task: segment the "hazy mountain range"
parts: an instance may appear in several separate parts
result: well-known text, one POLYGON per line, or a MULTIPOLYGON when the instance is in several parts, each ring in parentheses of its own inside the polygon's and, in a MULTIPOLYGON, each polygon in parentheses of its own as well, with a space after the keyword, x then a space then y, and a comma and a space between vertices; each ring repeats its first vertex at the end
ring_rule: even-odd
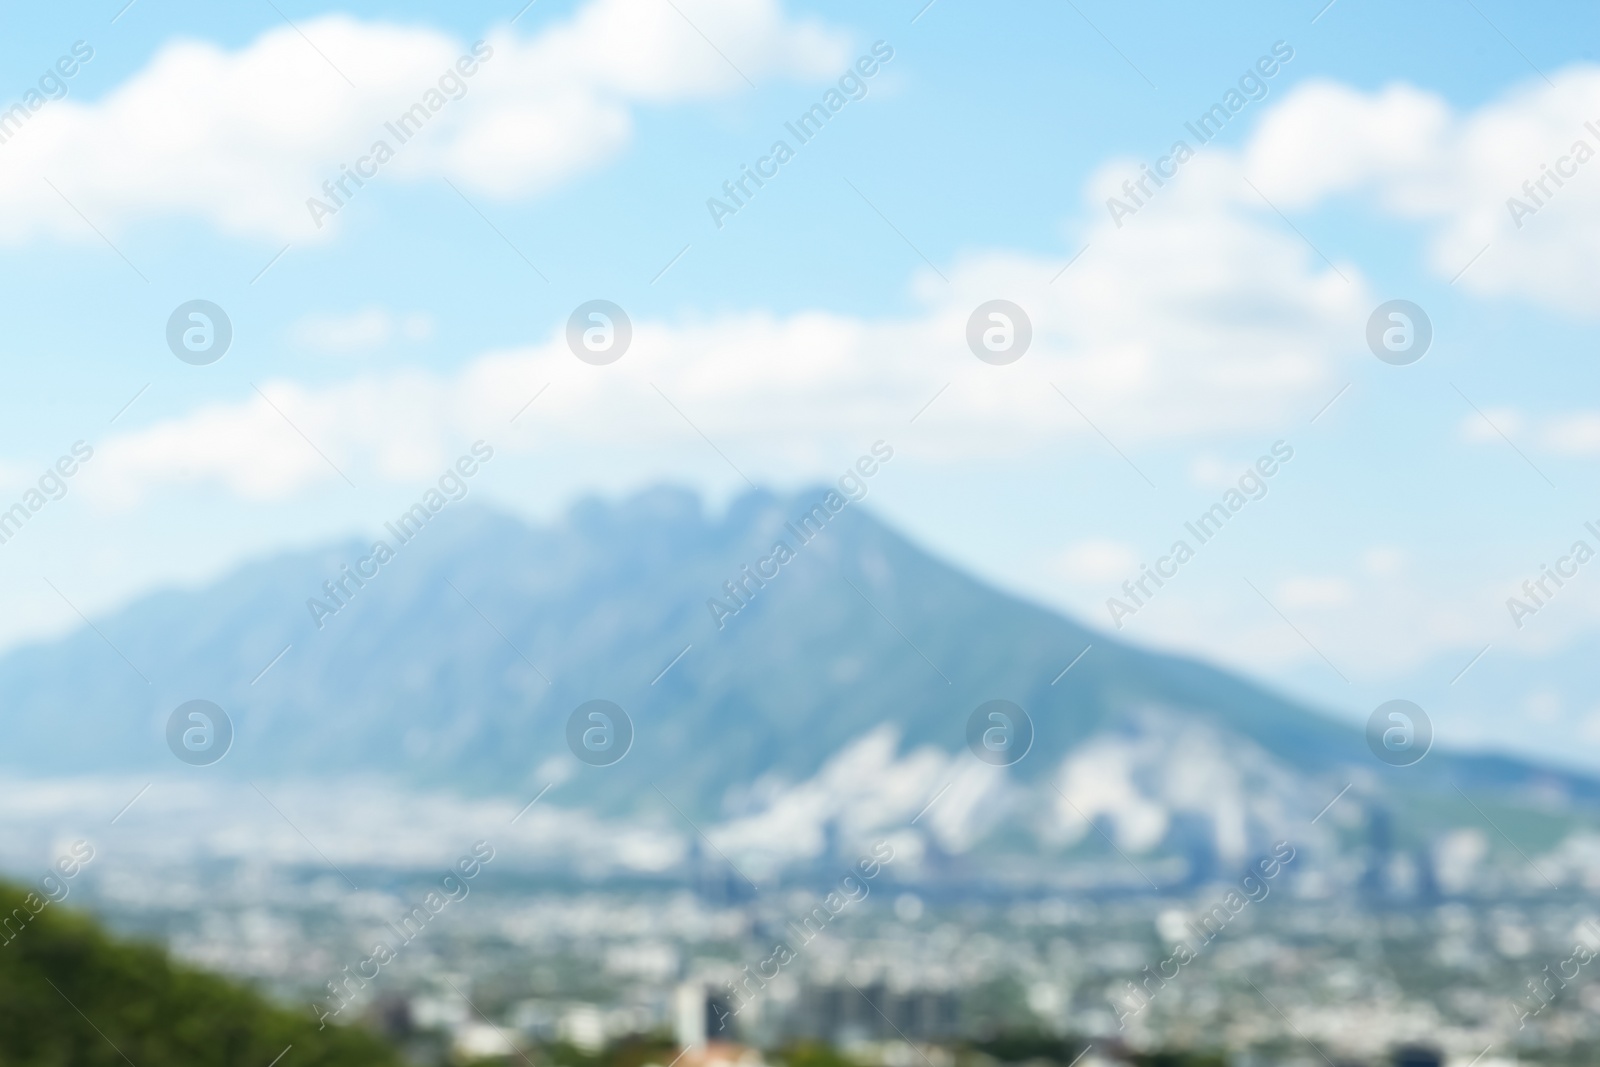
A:
MULTIPOLYGON (((249 782, 299 782, 329 791, 374 781, 404 794, 456 797, 462 805, 516 804, 552 788, 517 833, 544 831, 604 852, 609 826, 673 835, 680 844, 634 866, 668 868, 711 844, 751 872, 769 872, 847 852, 872 835, 897 835, 922 875, 1080 883, 1134 876, 1162 884, 1233 867, 1274 839, 1304 841, 1348 881, 1361 864, 1333 862, 1377 848, 1435 848, 1455 827, 1503 848, 1486 819, 1512 817, 1528 851, 1555 849, 1600 801, 1595 780, 1511 759, 1435 751, 1413 768, 1388 768, 1373 757, 1360 730, 1198 662, 1138 649, 975 581, 876 520, 866 502, 814 513, 827 487, 784 498, 752 491, 715 516, 692 493, 663 487, 614 503, 587 500, 548 528, 464 504, 448 506, 419 530, 383 529, 381 563, 368 539, 256 562, 204 589, 151 594, 56 641, 14 650, 0 661, 8 734, 0 767, 29 779, 174 780, 189 789, 246 790, 249 782), (167 749, 166 722, 174 707, 197 697, 224 707, 237 730, 230 753, 213 767, 185 767, 167 749), (1026 708, 1036 733, 1030 752, 1011 768, 986 765, 967 751, 968 721, 977 706, 999 698, 1026 708), (567 747, 567 718, 582 702, 612 700, 630 716, 636 736, 626 756, 610 767, 581 764, 567 747), (1328 818, 1310 821, 1346 786, 1352 787, 1328 818), (743 580, 743 606, 724 583, 743 580)), ((364 836, 344 805, 307 832, 364 836)))

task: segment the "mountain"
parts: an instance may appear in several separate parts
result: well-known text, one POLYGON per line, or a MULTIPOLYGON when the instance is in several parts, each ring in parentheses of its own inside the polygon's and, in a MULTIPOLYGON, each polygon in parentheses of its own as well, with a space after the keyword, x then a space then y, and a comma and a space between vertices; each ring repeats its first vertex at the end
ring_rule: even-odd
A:
POLYGON ((1511 759, 1434 751, 1413 767, 1393 768, 1376 761, 1359 730, 1200 662, 1132 647, 964 575, 824 486, 785 498, 753 491, 713 516, 691 492, 661 487, 612 504, 590 499, 547 528, 466 504, 448 505, 419 528, 381 530, 385 553, 365 539, 250 564, 206 589, 152 594, 55 642, 16 649, 0 660, 0 687, 12 729, 0 765, 34 776, 177 773, 217 782, 379 780, 473 797, 529 797, 556 784, 549 803, 601 819, 644 819, 735 853, 766 869, 830 854, 891 827, 914 835, 925 870, 977 849, 1008 855, 1018 877, 1040 878, 1061 855, 1114 845, 1182 866, 1234 865, 1275 838, 1335 831, 1308 822, 1344 785, 1369 820, 1402 810, 1400 836, 1423 840, 1475 818, 1466 796, 1562 821, 1600 805, 1600 782, 1511 759), (213 700, 235 725, 231 751, 215 766, 187 768, 167 749, 167 720, 180 703, 213 700), (569 715, 597 698, 623 707, 634 728, 631 750, 610 767, 580 764, 567 745, 569 715), (1030 716, 1035 737, 1025 757, 1008 768, 982 763, 968 751, 969 720, 989 700, 1013 701, 1030 716))

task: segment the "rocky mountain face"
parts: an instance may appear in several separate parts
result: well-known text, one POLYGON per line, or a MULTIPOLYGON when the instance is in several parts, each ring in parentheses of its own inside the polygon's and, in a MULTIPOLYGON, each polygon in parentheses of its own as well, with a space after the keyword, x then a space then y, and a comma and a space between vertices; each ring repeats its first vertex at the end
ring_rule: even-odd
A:
MULTIPOLYGON (((204 589, 152 594, 55 642, 16 649, 0 660, 0 690, 9 729, 0 768, 33 779, 173 778, 188 788, 239 792, 255 781, 303 782, 302 794, 351 786, 453 797, 480 807, 550 793, 518 835, 558 810, 569 814, 558 835, 606 868, 662 869, 720 852, 753 877, 830 862, 877 838, 895 839, 922 876, 958 884, 1168 887, 1236 869, 1278 840, 1308 841, 1343 882, 1370 876, 1375 854, 1433 856, 1451 834, 1506 809, 1568 829, 1600 803, 1600 785, 1584 777, 1505 759, 1435 751, 1414 767, 1392 768, 1375 759, 1360 731, 1219 669, 1131 646, 989 587, 928 554, 830 486, 786 497, 753 491, 714 516, 691 493, 663 487, 616 503, 584 502, 548 528, 466 505, 381 531, 378 537, 257 562, 204 589), (173 709, 198 698, 223 708, 234 733, 225 759, 198 767, 174 757, 173 709), (653 852, 622 826, 674 837, 678 845, 653 852), (1328 818, 1318 813, 1349 785, 1328 818)), ((358 844, 364 832, 346 809, 321 823, 358 844)))

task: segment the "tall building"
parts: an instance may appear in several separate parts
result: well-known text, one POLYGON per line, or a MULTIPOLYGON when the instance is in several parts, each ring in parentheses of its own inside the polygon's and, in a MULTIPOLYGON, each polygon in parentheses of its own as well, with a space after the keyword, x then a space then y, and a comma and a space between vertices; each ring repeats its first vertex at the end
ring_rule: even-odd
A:
POLYGON ((1393 1067, 1443 1067, 1443 1053, 1433 1046, 1420 1044, 1407 1044, 1396 1048, 1392 1056, 1393 1067))
POLYGON ((712 991, 704 982, 688 981, 679 985, 674 996, 674 1030, 677 1043, 684 1048, 703 1048, 711 1041, 729 1042, 734 1039, 733 1022, 729 1006, 725 999, 712 991))

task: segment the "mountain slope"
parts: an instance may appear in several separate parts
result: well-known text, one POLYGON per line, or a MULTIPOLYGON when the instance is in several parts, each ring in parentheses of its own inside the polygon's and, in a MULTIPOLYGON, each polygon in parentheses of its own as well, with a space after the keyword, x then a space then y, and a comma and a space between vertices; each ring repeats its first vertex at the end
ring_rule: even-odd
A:
POLYGON ((292 1045, 293 1063, 307 1067, 377 1066, 400 1063, 399 1057, 378 1039, 362 1031, 332 1025, 320 1030, 308 1012, 303 1015, 273 1006, 236 983, 173 963, 160 948, 111 939, 88 919, 44 902, 44 895, 0 885, 0 913, 11 917, 7 941, 0 953, 0 1062, 26 1067, 50 1064, 123 1067, 128 1063, 172 1065, 176 1067, 240 1067, 269 1064, 292 1045))
MULTIPOLYGON (((1313 812, 1354 775, 1380 789, 1455 795, 1451 783, 1511 796, 1535 793, 1593 805, 1600 797, 1595 781, 1506 759, 1435 752, 1415 768, 1391 769, 1373 759, 1360 733, 1216 668, 1134 648, 990 588, 935 559, 852 503, 804 542, 792 527, 828 490, 782 498, 751 492, 714 517, 690 493, 660 488, 614 504, 587 501, 548 529, 475 508, 447 509, 407 542, 383 533, 394 555, 341 606, 322 586, 372 552, 361 542, 252 564, 206 590, 154 594, 56 643, 16 650, 0 661, 0 687, 16 730, 0 761, 30 773, 168 770, 231 779, 375 775, 468 793, 529 795, 559 779, 561 804, 612 814, 660 812, 663 794, 690 819, 742 823, 751 835, 787 832, 766 817, 788 793, 866 760, 831 789, 841 797, 861 776, 889 781, 914 758, 947 760, 950 777, 982 766, 965 753, 968 718, 983 701, 1006 698, 1027 709, 1037 729, 1032 751, 1001 777, 1035 799, 1012 808, 1059 807, 1047 782, 1077 773, 1068 807, 1091 819, 1102 808, 1126 844, 1174 827, 1186 809, 1213 823, 1248 822, 1250 840, 1313 812), (215 767, 185 769, 167 750, 163 730, 172 708, 198 697, 226 708, 238 731, 231 753, 215 767), (566 748, 566 719, 579 704, 598 697, 621 704, 636 726, 632 752, 614 767, 581 766, 566 748), (781 538, 794 552, 739 610, 723 585, 768 556, 781 538), (1141 838, 1135 799, 1157 796, 1164 813, 1141 838), (1071 762, 1090 745, 1100 762, 1071 762), (1186 775, 1213 785, 1180 786, 1186 775)), ((808 810, 826 823, 852 817, 819 801, 808 810)), ((895 801, 915 813, 928 795, 895 801)), ((1034 827, 1044 841, 1061 828, 1034 827)), ((920 771, 903 788, 923 788, 920 771)))

